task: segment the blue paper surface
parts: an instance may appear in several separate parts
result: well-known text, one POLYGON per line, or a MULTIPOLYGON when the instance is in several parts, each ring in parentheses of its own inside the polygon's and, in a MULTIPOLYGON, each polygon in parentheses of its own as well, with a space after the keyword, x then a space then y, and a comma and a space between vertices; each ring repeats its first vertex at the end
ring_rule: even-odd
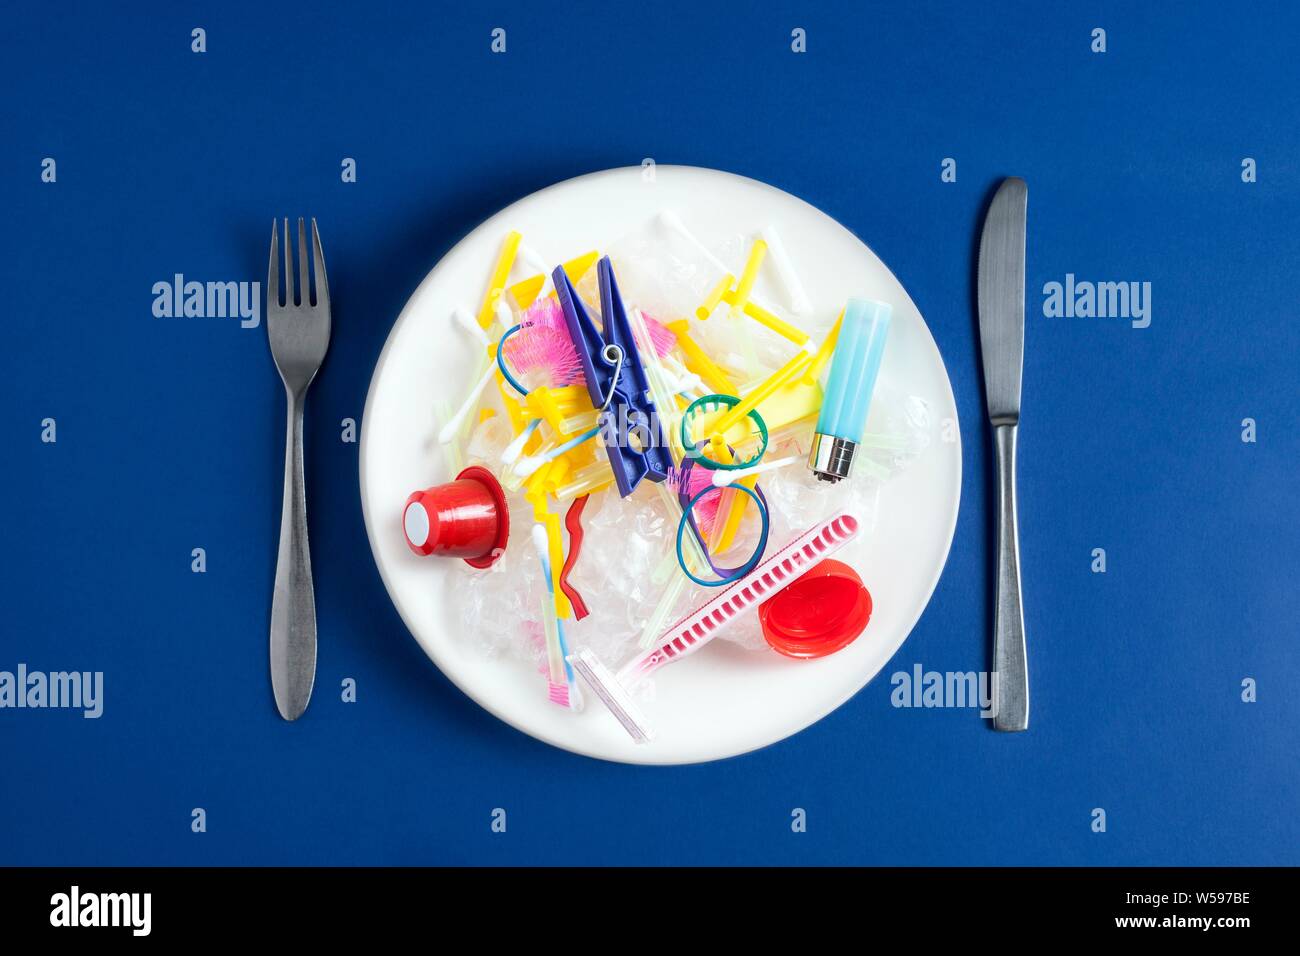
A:
POLYGON ((0 708, 0 864, 710 864, 1300 864, 1297 427, 1300 130, 1292 5, 1088 4, 710 5, 670 2, 465 5, 316 3, 293 10, 265 3, 24 6, 6 11, 0 37, 0 201, 5 295, 0 397, 5 518, 0 669, 103 671, 103 713, 0 708), (503 725, 461 694, 429 663, 392 608, 372 561, 359 508, 356 444, 340 441, 342 419, 359 419, 374 363, 406 296, 459 237, 502 206, 562 178, 645 159, 734 170, 799 195, 857 231, 901 279, 930 325, 950 372, 961 418, 964 486, 953 551, 929 608, 896 657, 861 694, 816 726, 770 749, 710 765, 662 770, 605 764, 552 749, 503 725), (299 724, 281 722, 271 699, 266 644, 282 479, 283 396, 261 327, 242 329, 238 318, 156 317, 155 283, 264 280, 270 219, 313 214, 321 224, 336 315, 331 354, 309 397, 307 462, 320 633, 317 693, 299 724), (1020 440, 1021 542, 1032 695, 1030 732, 997 735, 971 709, 893 707, 891 673, 984 670, 989 662, 992 490, 973 300, 973 264, 982 209, 999 178, 1014 173, 1030 183, 1024 403, 1020 440), (1146 320, 1044 315, 1046 283, 1150 282, 1146 320), (506 53, 491 52, 493 29, 506 29, 506 53), (356 703, 340 700, 343 679, 356 680, 356 703))

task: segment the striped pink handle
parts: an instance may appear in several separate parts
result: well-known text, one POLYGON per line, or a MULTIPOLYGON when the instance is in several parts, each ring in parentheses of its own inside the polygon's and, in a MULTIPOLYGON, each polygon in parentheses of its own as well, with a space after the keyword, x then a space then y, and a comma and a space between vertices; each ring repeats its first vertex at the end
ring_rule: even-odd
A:
POLYGON ((619 671, 618 679, 632 682, 663 665, 697 650, 740 616, 792 582, 825 558, 837 551, 856 536, 861 524, 851 513, 841 513, 806 531, 759 565, 746 577, 728 586, 710 601, 670 627, 660 636, 655 647, 630 662, 619 671))

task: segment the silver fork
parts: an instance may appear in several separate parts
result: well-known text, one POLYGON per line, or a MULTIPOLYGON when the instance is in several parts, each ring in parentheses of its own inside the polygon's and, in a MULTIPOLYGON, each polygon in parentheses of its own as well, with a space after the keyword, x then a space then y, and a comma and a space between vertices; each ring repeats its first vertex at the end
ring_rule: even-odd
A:
POLYGON ((316 668, 317 636, 314 593, 307 528, 303 452, 303 410, 306 393, 326 354, 331 332, 331 315, 325 266, 316 221, 312 220, 312 257, 315 285, 312 296, 304 219, 298 218, 298 295, 295 301, 289 219, 284 219, 284 305, 280 304, 280 268, 277 223, 273 223, 268 271, 266 324, 271 352, 287 393, 287 425, 284 485, 280 537, 270 625, 270 666, 276 705, 282 717, 292 722, 304 713, 312 693, 316 668))

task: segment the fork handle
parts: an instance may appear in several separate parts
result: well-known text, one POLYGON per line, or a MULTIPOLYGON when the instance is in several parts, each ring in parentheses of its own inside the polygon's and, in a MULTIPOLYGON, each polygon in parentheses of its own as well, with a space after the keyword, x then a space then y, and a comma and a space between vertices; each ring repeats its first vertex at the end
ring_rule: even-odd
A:
POLYGON ((1020 578, 1015 470, 1017 424, 1001 424, 994 427, 998 480, 996 596, 994 631, 994 728, 1003 731, 1024 731, 1028 725, 1029 697, 1026 648, 1020 578))
POLYGON ((289 392, 287 396, 287 425, 284 484, 280 536, 272 605, 270 635, 270 661, 272 682, 277 709, 285 720, 294 721, 305 711, 312 693, 316 667, 317 635, 314 593, 307 528, 303 452, 303 397, 289 392))

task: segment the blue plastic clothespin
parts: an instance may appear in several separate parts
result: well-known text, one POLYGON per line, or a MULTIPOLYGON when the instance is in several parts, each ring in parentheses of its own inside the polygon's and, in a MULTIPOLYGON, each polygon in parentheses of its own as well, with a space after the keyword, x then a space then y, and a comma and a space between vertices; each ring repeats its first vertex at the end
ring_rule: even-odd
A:
POLYGON ((621 497, 629 496, 644 477, 656 483, 666 479, 672 461, 656 410, 649 394, 648 380, 635 343, 609 258, 604 256, 597 265, 603 329, 602 335, 561 265, 554 270, 553 281, 572 338, 579 353, 592 403, 600 411, 601 434, 621 497))

